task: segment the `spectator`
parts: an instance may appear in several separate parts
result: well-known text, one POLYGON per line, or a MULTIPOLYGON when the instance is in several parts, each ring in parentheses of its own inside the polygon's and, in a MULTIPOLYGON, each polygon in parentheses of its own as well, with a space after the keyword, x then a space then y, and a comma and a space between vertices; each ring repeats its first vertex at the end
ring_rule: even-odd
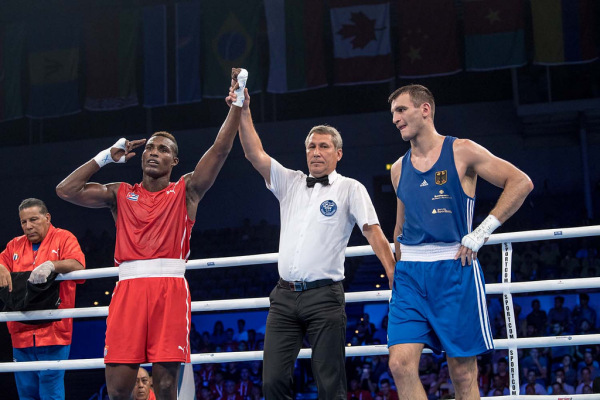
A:
POLYGON ((243 340, 244 341, 248 341, 248 334, 245 328, 246 323, 244 319, 238 319, 237 323, 238 331, 238 332, 234 334, 233 339, 234 341, 239 342, 243 340))
POLYGON ((573 362, 573 356, 566 354, 568 355, 563 356, 562 361, 562 368, 564 372, 565 376, 565 382, 572 386, 577 386, 577 371, 573 362))
POLYGON ((593 388, 593 393, 600 393, 600 377, 593 379, 592 390, 593 388))
POLYGON ((210 339, 211 340, 211 344, 215 346, 222 345, 224 342, 226 338, 224 326, 222 321, 218 320, 219 321, 216 321, 213 328, 213 332, 210 339))
POLYGON ((530 369, 527 374, 526 379, 527 377, 527 382, 521 386, 520 390, 520 394, 528 394, 526 390, 528 386, 533 386, 534 390, 533 394, 540 395, 546 395, 547 391, 545 387, 539 383, 537 383, 537 379, 539 378, 538 371, 533 369, 530 369))
POLYGON ((454 388, 450 378, 449 373, 448 367, 446 361, 441 365, 437 380, 437 381, 430 386, 428 393, 437 397, 437 398, 441 398, 449 394, 453 396, 454 394, 454 388))
POLYGON ((234 380, 230 379, 229 379, 225 381, 224 389, 224 393, 216 400, 244 400, 236 391, 236 384, 234 380))
POLYGON ((155 394, 152 389, 152 382, 151 378, 149 374, 145 368, 140 367, 137 374, 136 383, 132 393, 132 398, 135 400, 156 400, 155 394))
POLYGON ((545 380, 547 376, 547 367, 548 363, 546 357, 540 354, 539 349, 535 348, 531 348, 529 351, 529 355, 522 360, 521 365, 524 378, 527 377, 530 370, 534 370, 539 371, 540 377, 545 380))
POLYGON ((375 339, 379 340, 379 343, 383 344, 387 343, 387 335, 388 319, 388 315, 386 314, 383 318, 381 322, 381 328, 376 330, 373 336, 374 341, 375 339))
POLYGON ((190 343, 192 351, 192 353, 198 353, 201 351, 202 345, 202 337, 196 329, 194 324, 192 321, 189 336, 190 343))
POLYGON ((247 346, 248 350, 251 351, 257 350, 257 342, 258 344, 256 331, 254 329, 251 329, 247 330, 247 337, 248 335, 247 346))
POLYGON ((579 362, 578 367, 578 372, 580 376, 583 369, 586 368, 589 370, 591 379, 593 379, 599 376, 599 366, 598 362, 594 359, 592 349, 588 347, 585 351, 583 355, 583 360, 579 362))
POLYGON ((243 399, 249 398, 254 385, 250 378, 250 370, 247 365, 243 365, 240 370, 240 380, 238 384, 237 390, 240 395, 243 399))
POLYGON ((223 371, 219 369, 215 371, 213 383, 210 386, 212 394, 213 397, 218 399, 225 394, 225 390, 224 386, 225 382, 225 375, 223 371))
POLYGON ((234 335, 234 332, 232 328, 228 328, 225 332, 225 338, 222 345, 224 349, 224 351, 228 352, 232 352, 237 351, 237 342, 233 339, 234 335))
POLYGON ((214 397, 210 388, 208 384, 205 382, 202 386, 197 392, 197 394, 198 400, 214 400, 214 397))
POLYGON ((358 375, 361 389, 369 391, 371 393, 375 393, 377 385, 375 380, 374 380, 372 375, 371 364, 365 361, 362 366, 362 367, 358 369, 357 374, 358 375))
POLYGON ((432 384, 436 382, 437 378, 437 367, 433 358, 431 354, 422 354, 419 363, 419 367, 418 371, 420 380, 423 385, 425 391, 427 392, 432 384))
POLYGON ((214 363, 205 363, 207 364, 202 364, 199 370, 195 372, 196 378, 198 382, 203 383, 205 382, 209 384, 213 383, 214 379, 214 376, 216 368, 214 363))
POLYGON ((595 330, 587 319, 581 319, 577 325, 576 328, 576 334, 585 335, 591 334, 595 333, 595 330))
POLYGON ((254 385, 255 386, 262 386, 262 365, 261 361, 256 360, 251 362, 250 367, 249 374, 250 372, 250 379, 254 385))
POLYGON ((349 386, 349 390, 347 394, 347 399, 349 400, 353 399, 362 400, 371 400, 373 399, 370 392, 361 388, 359 380, 356 378, 351 378, 349 386))
POLYGON ((251 393, 250 400, 264 400, 264 398, 262 394, 262 391, 260 386, 253 386, 251 393))
POLYGON ((377 383, 380 379, 381 374, 382 374, 388 370, 387 358, 382 360, 382 356, 374 355, 370 357, 371 361, 371 368, 373 380, 377 383))
POLYGON ((501 395, 509 395, 510 393, 509 389, 508 388, 504 383, 504 379, 496 374, 495 373, 492 380, 492 384, 489 391, 488 392, 487 397, 501 395), (497 391, 501 392, 499 393, 501 394, 497 394, 497 391))
POLYGON ((532 310, 527 316, 527 321, 528 327, 533 326, 536 332, 536 336, 542 335, 545 331, 546 325, 548 318, 546 312, 540 309, 540 302, 538 299, 534 299, 531 304, 532 310))
MULTIPOLYGON (((553 379, 554 384, 553 385, 557 383, 561 385, 561 389, 566 393, 560 393, 563 394, 574 394, 575 390, 574 386, 570 385, 566 382, 564 369, 560 368, 554 372, 554 381, 553 379)), ((554 392, 551 393, 554 394, 554 392)))
MULTIPOLYGON (((557 362, 561 359, 566 355, 574 355, 574 346, 559 346, 557 347, 553 347, 549 349, 549 352, 552 362, 557 362)), ((550 324, 550 334, 556 336, 561 336, 565 334, 564 329, 562 324, 558 322, 550 324)))
POLYGON ((596 326, 596 319, 597 315, 595 310, 589 306, 589 295, 586 293, 579 293, 579 303, 573 310, 572 314, 572 318, 577 327, 579 326, 582 320, 587 320, 593 330, 596 326))
POLYGON ((583 391, 585 386, 591 386, 593 382, 590 369, 586 367, 584 367, 581 371, 581 379, 579 384, 576 388, 575 393, 577 394, 581 394, 585 393, 583 391))
POLYGON ((397 390, 391 371, 388 363, 388 368, 386 372, 382 373, 379 378, 378 386, 380 387, 381 386, 381 382, 385 379, 387 379, 390 383, 392 389, 397 390))
POLYGON ((510 377, 508 369, 508 363, 506 358, 504 357, 503 357, 498 360, 497 364, 497 368, 496 375, 498 376, 503 380, 503 384, 505 387, 509 387, 510 377))
POLYGON ((383 400, 399 400, 398 395, 398 394, 395 390, 391 389, 389 380, 381 380, 380 390, 377 394, 377 395, 382 397, 383 400))
POLYGON ((556 296, 554 299, 555 306, 548 311, 548 321, 552 324, 559 322, 566 331, 572 332, 571 321, 571 315, 570 310, 566 307, 564 307, 564 296, 556 296))

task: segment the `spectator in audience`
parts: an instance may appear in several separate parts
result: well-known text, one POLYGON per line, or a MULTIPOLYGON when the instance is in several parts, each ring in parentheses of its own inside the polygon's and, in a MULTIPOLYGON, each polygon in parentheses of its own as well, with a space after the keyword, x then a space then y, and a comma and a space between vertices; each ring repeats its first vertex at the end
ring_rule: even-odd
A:
POLYGON ((250 369, 249 371, 250 375, 250 379, 254 385, 255 386, 262 386, 262 365, 261 361, 255 360, 250 363, 250 369))
POLYGON ((198 400, 214 400, 214 397, 210 388, 206 382, 202 386, 197 392, 197 396, 198 400))
POLYGON ((361 389, 369 391, 371 393, 375 393, 377 385, 375 380, 374 380, 372 375, 371 364, 365 361, 359 369, 358 368, 357 374, 360 384, 361 389))
POLYGON ((356 334, 359 340, 360 344, 367 344, 371 342, 374 333, 375 333, 376 329, 374 324, 370 322, 370 317, 368 313, 364 313, 357 323, 356 330, 356 334))
POLYGON ((348 400, 354 399, 361 400, 371 400, 373 399, 370 392, 361 388, 359 380, 357 378, 353 378, 350 380, 349 389, 347 395, 348 400))
POLYGON ((599 369, 600 368, 598 362, 594 359, 593 352, 591 348, 587 348, 583 355, 583 360, 579 362, 578 367, 578 372, 580 376, 583 369, 586 368, 589 370, 591 379, 598 377, 600 372, 599 369))
POLYGON ((509 388, 510 376, 508 369, 508 362, 506 357, 501 357, 503 358, 498 359, 497 366, 496 375, 500 377, 503 381, 503 385, 509 388))
POLYGON ((224 342, 226 338, 224 326, 222 321, 218 320, 214 323, 213 332, 210 339, 211 340, 211 344, 215 346, 222 345, 224 342))
POLYGON ((240 380, 238 384, 237 390, 241 397, 245 400, 250 397, 251 391, 254 385, 250 378, 250 370, 247 365, 243 365, 240 370, 240 380))
POLYGON ((593 382, 590 369, 586 367, 584 367, 581 371, 581 377, 579 385, 576 387, 575 394, 583 394, 583 388, 586 386, 591 386, 593 382))
POLYGON ((504 383, 504 379, 496 374, 495 373, 492 380, 492 384, 489 391, 488 392, 487 397, 501 395, 509 395, 510 393, 509 389, 508 388, 504 383), (501 394, 496 394, 497 392, 498 390, 501 394))
POLYGON ((563 296, 556 296, 554 299, 555 306, 549 310, 548 315, 548 321, 552 324, 556 323, 560 323, 567 332, 572 332, 571 319, 571 314, 569 308, 564 307, 564 300, 565 300, 563 296))
POLYGON ((525 393, 523 394, 530 395, 535 395, 536 393, 535 389, 535 385, 531 384, 526 384, 525 387, 525 393))
POLYGON ((383 318, 381 322, 381 328, 377 329, 374 334, 373 337, 374 341, 375 339, 379 340, 380 345, 381 344, 386 344, 387 342, 387 335, 388 319, 388 315, 386 314, 383 318))
MULTIPOLYGON (((556 347, 551 347, 548 351, 550 359, 553 363, 560 362, 565 355, 569 355, 574 356, 574 346, 558 346, 556 347)), ((556 322, 550 325, 550 335, 561 336, 565 334, 562 324, 556 322)))
POLYGON ((377 355, 370 356, 371 362, 371 368, 373 380, 377 383, 380 379, 381 374, 382 374, 388 370, 387 357, 384 361, 381 356, 377 355))
POLYGON ((237 342, 244 341, 248 341, 248 333, 245 328, 246 323, 244 319, 238 319, 237 323, 238 331, 234 334, 233 339, 233 340, 237 342))
POLYGON ((210 386, 213 397, 217 398, 221 398, 221 396, 223 396, 225 392, 224 388, 225 380, 225 374, 222 370, 218 369, 217 368, 214 375, 214 379, 211 385, 210 386))
POLYGON ((527 316, 528 327, 531 326, 535 327, 536 333, 536 337, 544 334, 546 328, 546 324, 548 319, 546 312, 540 309, 540 302, 538 299, 534 299, 531 304, 532 310, 527 316))
POLYGON ((222 345, 225 352, 232 352, 237 351, 237 342, 233 339, 234 335, 234 332, 232 328, 228 328, 225 332, 225 338, 222 345))
POLYGON ((593 392, 594 393, 600 393, 600 377, 598 377, 593 380, 592 388, 593 392))
POLYGON ((577 325, 576 328, 576 332, 574 333, 581 335, 586 335, 595 333, 595 330, 587 319, 581 319, 577 325))
POLYGON ((227 379, 225 382, 224 389, 224 393, 216 400, 244 400, 236 391, 236 384, 234 380, 232 379, 227 379))
POLYGON ((582 387, 582 394, 592 394, 594 393, 592 388, 591 385, 590 385, 587 384, 582 387))
POLYGON ((387 380, 382 380, 381 382, 380 389, 377 395, 382 397, 383 400, 399 400, 398 395, 398 393, 390 387, 390 382, 387 380))
POLYGON ((573 362, 573 357, 568 354, 563 356, 561 364, 565 375, 565 382, 574 387, 577 385, 577 377, 578 375, 576 367, 573 362))
POLYGON ((560 393, 563 394, 574 394, 575 390, 574 386, 570 385, 566 382, 564 370, 562 368, 558 368, 554 373, 554 381, 553 379, 554 384, 553 385, 557 383, 561 385, 561 389, 566 393, 560 393))
POLYGON ((582 320, 587 320, 593 330, 596 326, 596 319, 597 315, 595 310, 589 305, 589 295, 586 293, 579 293, 579 304, 574 307, 572 314, 572 318, 576 325, 579 326, 582 320))
POLYGON ((396 385, 395 387, 395 382, 393 378, 392 373, 389 367, 389 363, 388 366, 388 368, 386 372, 382 373, 379 378, 378 386, 381 386, 381 381, 382 383, 383 379, 387 379, 390 383, 392 389, 397 390, 396 385))
POLYGON ((247 348, 250 352, 251 351, 257 350, 257 335, 256 330, 252 329, 248 329, 247 332, 248 339, 247 342, 247 348))
POLYGON ((144 368, 140 367, 137 374, 136 383, 134 388, 132 392, 132 398, 135 400, 156 400, 155 395, 152 389, 152 381, 147 370, 144 368))
POLYGON ((252 389, 251 393, 250 400, 264 400, 263 393, 262 395, 262 390, 260 386, 254 386, 252 389))
POLYGON ((441 398, 449 394, 454 395, 454 388, 450 378, 449 373, 448 367, 445 361, 441 366, 439 372, 436 382, 431 385, 428 392, 430 396, 436 396, 436 398, 441 398))
POLYGON ((419 363, 419 369, 418 371, 420 380, 423 385, 425 392, 427 392, 432 384, 436 382, 437 376, 437 366, 431 354, 422 354, 419 363))
POLYGON ((520 394, 526 394, 526 387, 530 385, 534 387, 534 394, 539 395, 546 395, 547 391, 544 386, 537 382, 537 379, 540 378, 538 371, 534 369, 530 369, 526 375, 527 381, 521 386, 520 390, 520 394))
POLYGON ((521 365, 523 376, 527 378, 529 370, 534 370, 538 371, 542 379, 546 379, 547 375, 547 369, 548 363, 546 357, 540 354, 540 350, 536 348, 530 348, 529 351, 529 355, 522 360, 521 365))
POLYGON ((202 364, 199 370, 195 372, 196 379, 201 383, 202 383, 206 382, 210 384, 213 382, 215 373, 216 367, 214 363, 205 363, 207 364, 202 364))
POLYGON ((192 353, 199 353, 202 347, 202 337, 196 329, 194 324, 192 321, 190 329, 189 336, 189 337, 192 353))

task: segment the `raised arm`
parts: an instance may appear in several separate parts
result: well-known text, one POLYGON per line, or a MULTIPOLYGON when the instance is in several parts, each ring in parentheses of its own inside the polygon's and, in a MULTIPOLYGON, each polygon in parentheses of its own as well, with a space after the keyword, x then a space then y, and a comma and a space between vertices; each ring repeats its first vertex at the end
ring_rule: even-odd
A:
POLYGON ((363 234, 373 249, 376 255, 384 267, 389 283, 390 290, 393 285, 393 281, 395 265, 394 257, 388 241, 385 237, 381 228, 379 225, 369 225, 365 224, 363 227, 363 234))
MULTIPOLYGON (((195 216, 198 203, 213 184, 232 148, 234 139, 240 123, 241 107, 237 106, 231 106, 227 116, 218 133, 214 143, 204 154, 197 164, 193 172, 186 174, 184 178, 186 182, 188 215, 195 216)), ((240 70, 232 70, 232 85, 237 82, 237 75, 240 70)))
MULTIPOLYGON (((260 139, 253 124, 250 108, 250 97, 246 88, 245 93, 245 99, 242 111, 239 130, 241 143, 246 157, 252 164, 255 169, 259 172, 268 184, 270 184, 270 178, 271 158, 264 150, 260 139)), ((237 99, 235 92, 231 90, 226 100, 229 104, 237 99)))
POLYGON ((114 209, 116 202, 116 192, 120 183, 102 184, 89 182, 92 175, 105 165, 112 162, 123 163, 131 159, 135 154, 132 150, 144 144, 146 139, 130 141, 122 138, 111 147, 102 151, 95 157, 78 168, 57 185, 56 190, 57 195, 62 199, 81 206, 92 208, 97 208, 108 207, 114 209))
POLYGON ((462 258, 464 264, 465 256, 470 265, 470 258, 476 258, 476 254, 479 249, 487 240, 493 231, 508 219, 520 208, 528 194, 533 190, 533 184, 530 178, 523 172, 510 163, 495 156, 483 147, 469 140, 461 139, 455 141, 454 151, 457 168, 460 175, 465 177, 462 182, 467 194, 474 196, 476 177, 478 176, 503 190, 496 204, 486 219, 472 232, 463 238, 462 246, 456 257, 462 258))

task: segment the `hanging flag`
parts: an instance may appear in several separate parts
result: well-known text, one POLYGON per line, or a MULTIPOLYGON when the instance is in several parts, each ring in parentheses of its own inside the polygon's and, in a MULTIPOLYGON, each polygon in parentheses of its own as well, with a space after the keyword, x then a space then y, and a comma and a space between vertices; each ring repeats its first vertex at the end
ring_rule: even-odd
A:
POLYGON ((195 0, 184 2, 175 3, 173 14, 164 4, 144 7, 143 12, 144 56, 144 107, 151 107, 164 106, 170 104, 181 104, 201 101, 200 80, 200 1, 195 0))
POLYGON ((270 64, 267 91, 273 93, 295 92, 327 86, 324 62, 324 47, 323 29, 324 21, 323 4, 321 0, 264 0, 270 53, 270 64))
POLYGON ((598 52, 594 42, 594 28, 596 24, 594 6, 589 0, 531 0, 534 43, 534 63, 544 65, 555 65, 590 62, 598 59, 598 52))
POLYGON ((480 71, 517 67, 527 64, 525 48, 523 5, 523 0, 463 0, 464 13, 465 50, 466 71, 480 71))
POLYGON ((9 24, 0 29, 0 121, 4 121, 21 118, 23 114, 21 75, 23 54, 25 38, 25 28, 23 24, 9 24))
POLYGON ((138 105, 138 99, 136 87, 136 66, 139 23, 139 11, 135 9, 121 11, 109 8, 107 9, 95 9, 87 15, 84 33, 85 45, 85 57, 86 95, 84 107, 89 110, 98 111, 115 110, 138 105))
POLYGON ((454 0, 425 1, 419 0, 398 0, 399 24, 400 77, 409 78, 439 76, 455 74, 461 71, 461 63, 458 51, 457 18, 454 0))
POLYGON ((59 18, 54 16, 29 25, 28 55, 30 90, 27 116, 35 119, 68 115, 80 112, 78 78, 79 50, 79 25, 70 18, 59 18))
POLYGON ((334 58, 334 81, 336 85, 382 82, 389 81, 394 78, 390 39, 390 5, 388 1, 376 0, 371 1, 343 0, 330 0, 331 27, 333 36, 334 58))
POLYGON ((219 98, 227 96, 227 88, 231 80, 231 70, 234 66, 248 69, 249 75, 247 88, 251 93, 258 91, 262 88, 259 58, 259 53, 257 47, 257 36, 262 8, 260 1, 230 0, 224 1, 212 2, 203 9, 202 33, 204 52, 206 58, 203 62, 203 96, 211 98, 219 98))

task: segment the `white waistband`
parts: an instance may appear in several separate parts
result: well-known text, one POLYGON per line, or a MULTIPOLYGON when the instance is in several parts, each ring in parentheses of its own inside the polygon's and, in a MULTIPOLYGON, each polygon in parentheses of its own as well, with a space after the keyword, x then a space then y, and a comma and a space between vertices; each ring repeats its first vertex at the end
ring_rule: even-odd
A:
POLYGON ((125 261, 119 265, 119 280, 124 280, 138 278, 161 277, 184 277, 186 260, 180 259, 172 259, 162 258, 160 259, 125 261))
POLYGON ((401 258, 402 261, 421 261, 428 262, 454 259, 454 257, 460 247, 460 243, 426 243, 428 244, 413 245, 412 246, 400 244, 401 258))

